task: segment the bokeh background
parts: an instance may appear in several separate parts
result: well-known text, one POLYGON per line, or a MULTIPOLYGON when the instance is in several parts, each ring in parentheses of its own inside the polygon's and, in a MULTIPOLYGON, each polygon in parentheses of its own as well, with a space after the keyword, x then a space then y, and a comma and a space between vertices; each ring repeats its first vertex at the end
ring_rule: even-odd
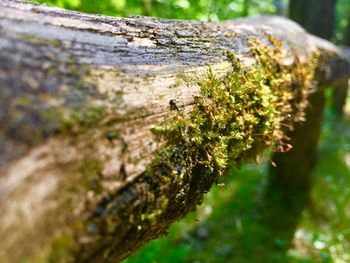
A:
MULTIPOLYGON (((293 239, 292 246, 287 252, 280 248, 286 245, 288 241, 269 235, 272 230, 261 224, 256 218, 259 212, 262 192, 267 180, 268 157, 260 165, 248 164, 238 170, 233 168, 228 176, 222 179, 220 186, 215 186, 198 209, 171 227, 167 236, 151 242, 143 247, 138 253, 125 260, 125 263, 138 263, 157 262, 161 263, 194 262, 261 262, 261 258, 269 258, 269 262, 331 262, 342 263, 350 262, 350 105, 349 97, 343 117, 330 106, 333 90, 330 86, 326 93, 328 101, 324 116, 323 129, 320 145, 319 162, 313 174, 313 186, 310 201, 298 222, 298 227, 293 239), (273 246, 266 247, 266 244, 272 242, 273 246)), ((333 18, 333 22, 327 22, 330 34, 326 37, 338 45, 350 45, 350 0, 281 0, 106 0, 102 1, 86 0, 39 0, 39 2, 84 12, 110 15, 122 17, 140 15, 179 19, 187 19, 205 21, 221 21, 250 15, 265 14, 275 14, 292 17, 313 33, 317 32, 316 28, 309 25, 299 17, 290 15, 294 12, 302 12, 305 17, 313 17, 317 7, 323 8, 324 16, 333 18), (312 2, 314 8, 303 8, 303 4, 312 2)), ((271 215, 270 219, 278 221, 282 219, 280 214, 271 215)))

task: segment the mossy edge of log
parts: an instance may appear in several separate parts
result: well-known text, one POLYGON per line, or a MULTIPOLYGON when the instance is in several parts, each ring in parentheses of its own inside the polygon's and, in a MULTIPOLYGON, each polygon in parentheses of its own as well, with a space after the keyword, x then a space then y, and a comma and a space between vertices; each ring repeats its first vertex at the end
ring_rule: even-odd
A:
POLYGON ((202 202, 203 194, 209 191, 213 183, 232 166, 239 166, 243 161, 257 160, 264 149, 269 148, 275 151, 285 152, 291 149, 286 132, 293 129, 294 122, 304 121, 304 110, 308 105, 307 98, 316 88, 313 82, 318 61, 318 53, 311 54, 308 60, 302 63, 296 54, 292 64, 285 66, 281 60, 281 43, 269 34, 270 46, 251 38, 250 46, 255 62, 249 67, 243 65, 233 53, 225 52, 231 64, 231 70, 221 77, 216 76, 209 67, 207 76, 186 78, 182 76, 183 81, 200 85, 201 96, 195 97, 193 109, 190 113, 184 112, 173 102, 169 105, 174 113, 161 124, 153 126, 152 131, 164 145, 135 185, 125 189, 116 195, 112 193, 103 196, 84 222, 73 246, 73 256, 70 260, 77 262, 99 261, 110 262, 123 259, 147 241, 166 233, 168 226, 191 211, 202 202))

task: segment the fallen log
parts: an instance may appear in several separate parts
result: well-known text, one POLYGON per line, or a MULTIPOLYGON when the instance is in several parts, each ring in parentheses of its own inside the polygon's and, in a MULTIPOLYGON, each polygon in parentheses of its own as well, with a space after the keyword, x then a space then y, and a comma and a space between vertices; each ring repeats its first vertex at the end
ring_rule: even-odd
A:
POLYGON ((169 225, 195 208, 218 177, 223 175, 226 169, 247 159, 253 159, 264 149, 270 147, 285 152, 289 146, 285 134, 293 128, 293 123, 303 121, 308 96, 314 89, 349 77, 349 63, 340 50, 328 42, 308 34, 295 23, 280 17, 255 17, 220 23, 208 23, 140 17, 120 18, 91 15, 17 1, 0 1, 0 209, 0 258, 2 262, 17 262, 26 258, 49 259, 53 257, 59 262, 115 262, 125 258, 145 243, 165 233, 169 225))

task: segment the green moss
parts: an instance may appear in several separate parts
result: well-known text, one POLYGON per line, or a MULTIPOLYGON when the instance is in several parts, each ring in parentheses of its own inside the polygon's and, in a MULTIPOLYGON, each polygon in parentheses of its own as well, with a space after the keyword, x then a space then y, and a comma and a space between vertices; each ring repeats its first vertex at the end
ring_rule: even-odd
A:
POLYGON ((230 71, 222 77, 216 77, 210 67, 206 78, 197 81, 202 95, 194 98, 194 110, 189 115, 177 110, 172 117, 160 125, 154 126, 152 131, 167 142, 169 150, 173 149, 175 145, 186 150, 182 151, 189 154, 188 158, 195 163, 203 164, 208 175, 215 177, 222 174, 228 166, 239 165, 243 159, 256 159, 263 149, 271 146, 273 150, 284 151, 289 150, 288 139, 285 135, 286 130, 292 128, 294 122, 303 120, 304 110, 307 105, 307 96, 312 90, 312 82, 318 55, 314 54, 305 63, 301 63, 298 55, 294 56, 294 61, 292 65, 284 66, 280 41, 267 34, 267 39, 271 42, 269 46, 254 38, 249 41, 251 51, 256 61, 255 65, 248 67, 244 66, 234 54, 224 51, 232 66, 230 71))
POLYGON ((103 109, 100 107, 93 106, 87 105, 88 106, 84 106, 80 109, 75 110, 70 114, 68 118, 64 119, 63 120, 63 129, 66 130, 68 129, 69 131, 82 133, 84 129, 86 129, 96 125, 100 119, 103 113, 103 109))
POLYGON ((303 120, 308 95, 313 89, 312 83, 317 55, 313 55, 302 64, 298 56, 294 56, 294 62, 288 66, 284 64, 280 42, 268 35, 269 45, 253 39, 249 42, 251 53, 257 63, 248 67, 243 65, 235 55, 229 52, 224 52, 231 64, 231 69, 224 75, 218 78, 210 67, 206 76, 193 81, 200 87, 200 96, 195 97, 192 110, 189 114, 173 101, 169 101, 172 112, 171 116, 161 124, 153 127, 152 131, 164 146, 156 155, 143 174, 128 186, 115 193, 106 193, 86 220, 79 236, 88 237, 91 242, 84 244, 78 241, 74 255, 77 262, 89 262, 100 260, 111 262, 123 259, 146 242, 165 233, 171 223, 187 214, 202 202, 203 194, 209 191, 213 183, 232 166, 238 166, 243 160, 256 159, 263 149, 270 147, 272 150, 285 151, 289 149, 286 131, 292 128, 294 122, 303 120), (88 231, 90 225, 94 226, 95 232, 88 231))

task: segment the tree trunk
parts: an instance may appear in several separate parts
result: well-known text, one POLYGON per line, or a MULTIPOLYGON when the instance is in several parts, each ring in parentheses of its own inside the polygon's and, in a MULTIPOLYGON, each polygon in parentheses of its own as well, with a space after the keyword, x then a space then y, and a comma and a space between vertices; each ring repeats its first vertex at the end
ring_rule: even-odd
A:
MULTIPOLYGON (((280 253, 286 254, 290 246, 301 215, 309 200, 309 196, 311 189, 311 175, 317 160, 318 149, 317 149, 324 107, 324 90, 320 84, 318 90, 309 97, 309 106, 306 111, 306 121, 302 123, 297 123, 294 130, 289 132, 288 137, 291 137, 290 144, 294 147, 285 153, 277 153, 273 154, 268 183, 265 190, 264 203, 264 212, 261 217, 261 223, 265 228, 270 230, 269 242, 266 245, 266 249, 273 251, 278 249, 280 253), (283 245, 276 247, 275 240, 283 240, 283 245)), ((314 0, 307 1, 299 0, 291 0, 289 7, 289 16, 295 21, 306 28, 309 32, 325 39, 330 39, 333 33, 335 0, 318 1, 314 0)), ((347 81, 344 77, 340 82, 347 81)))
MULTIPOLYGON (((298 0, 290 0, 289 11, 290 18, 297 22, 310 32, 310 33, 325 39, 330 40, 333 34, 334 28, 335 12, 336 0, 329 0, 321 1, 313 0, 308 1, 298 0)), ((310 130, 309 134, 310 138, 307 139, 314 147, 313 151, 316 151, 319 129, 315 128, 320 126, 322 110, 320 109, 318 104, 312 105, 313 111, 320 110, 317 111, 319 116, 315 117, 317 119, 317 123, 311 123, 315 130, 310 130)), ((280 158, 287 158, 292 162, 296 160, 301 163, 300 167, 304 166, 303 161, 310 163, 314 163, 314 154, 309 154, 310 160, 304 156, 299 155, 300 159, 295 156, 288 158, 289 153, 280 158)), ((300 180, 296 177, 304 178, 308 181, 306 174, 310 174, 312 169, 306 169, 305 171, 289 177, 290 180, 300 180)), ((305 137, 304 134, 306 131, 294 137, 305 137)), ((307 122, 313 122, 314 117, 310 117, 307 122)), ((306 146, 302 143, 303 147, 297 147, 300 149, 306 146)), ((341 82, 347 81, 346 79, 342 79, 341 82)), ((282 161, 286 164, 290 161, 282 161)), ((278 172, 276 173, 284 174, 284 172, 278 172)), ((293 150, 290 155, 294 154, 293 150)), ((284 169, 284 165, 280 166, 284 169)), ((324 104, 320 102, 322 106, 324 104)))
POLYGON ((320 37, 328 40, 332 38, 334 28, 336 0, 325 0, 321 1, 315 0, 307 0, 309 1, 301 0, 291 0, 289 4, 289 17, 293 20, 297 22, 302 26, 310 33, 320 37))
POLYGON ((346 46, 350 47, 350 9, 349 7, 348 14, 348 20, 347 18, 348 24, 345 30, 344 35, 343 44, 346 46))
MULTIPOLYGON (((332 38, 334 30, 335 12, 336 0, 328 0, 322 1, 312 0, 308 1, 298 0, 291 0, 289 7, 289 14, 290 18, 297 22, 305 28, 312 34, 316 35, 325 39, 329 40, 332 38)), ((334 85, 331 106, 333 110, 338 116, 342 116, 347 94, 348 86, 347 80, 343 80, 342 82, 339 82, 334 85)), ((346 32, 345 37, 345 46, 348 37, 346 32)))
POLYGON ((286 15, 285 12, 286 10, 285 5, 283 0, 273 0, 273 3, 276 9, 276 14, 279 15, 286 15))
MULTIPOLYGON (((342 117, 344 113, 344 108, 346 103, 346 99, 348 95, 349 86, 349 82, 348 80, 344 80, 342 81, 337 83, 333 94, 332 107, 334 113, 340 117, 342 117)), ((350 54, 350 9, 349 7, 348 21, 348 25, 346 29, 344 34, 343 45, 344 45, 343 49, 344 53, 348 55, 349 58, 350 54)))
MULTIPOLYGON (((198 144, 192 143, 196 138, 187 139, 191 144, 183 144, 181 140, 170 145, 152 131, 163 128, 167 121, 178 123, 181 132, 195 129, 193 122, 183 129, 181 116, 190 115, 192 111, 211 120, 213 112, 204 111, 210 106, 211 97, 203 98, 203 79, 208 79, 208 84, 223 83, 218 80, 229 71, 240 69, 242 81, 256 63, 265 59, 272 51, 281 49, 281 63, 274 66, 290 71, 299 64, 306 65, 310 55, 318 50, 324 62, 317 69, 319 82, 325 84, 349 77, 349 64, 339 49, 327 42, 307 34, 290 20, 276 17, 256 17, 219 24, 137 17, 123 19, 94 15, 90 15, 16 1, 0 1, 0 143, 0 262, 18 262, 27 258, 59 262, 115 262, 125 258, 145 243, 165 233, 170 224, 195 208, 220 173, 217 168, 225 169, 228 164, 215 159, 198 144), (251 48, 251 40, 258 40, 265 44, 266 54, 258 58, 251 48), (197 145, 196 157, 187 153, 195 151, 185 145, 197 145), (238 66, 234 58, 239 59, 244 67, 238 66)), ((252 105, 259 115, 267 98, 279 99, 266 93, 274 79, 264 83, 262 103, 252 105)), ((306 87, 289 84, 286 89, 290 90, 289 96, 306 87)), ((257 135, 251 135, 256 142, 254 150, 266 147, 257 135)), ((205 125, 207 144, 217 143, 209 140, 213 131, 205 125)), ((284 108, 293 108, 296 100, 288 99, 284 108)), ((265 123, 258 123, 251 134, 257 134, 265 123)), ((243 147, 247 143, 242 139, 231 148, 243 147)), ((244 130, 253 125, 243 121, 244 130)), ((286 119, 296 119, 292 115, 286 114, 286 119)), ((296 74, 290 84, 299 79, 296 74)), ((252 100, 259 96, 252 92, 252 100)), ((223 97, 225 101, 236 99, 223 97)), ((219 131, 227 132, 225 126, 219 131)))
POLYGON ((290 144, 294 146, 289 152, 283 153, 275 153, 272 159, 274 165, 270 167, 269 179, 266 191, 265 191, 263 212, 260 223, 264 225, 264 228, 270 230, 268 239, 269 241, 264 248, 272 253, 265 253, 265 255, 271 256, 273 251, 277 251, 282 254, 286 254, 291 245, 292 241, 303 211, 308 204, 310 192, 312 187, 311 176, 313 169, 318 159, 318 141, 321 130, 321 124, 324 107, 324 91, 320 88, 317 92, 313 93, 309 98, 310 105, 306 111, 305 122, 296 124, 294 129, 289 135, 291 139, 290 144), (275 240, 281 240, 284 244, 276 247, 275 240))

